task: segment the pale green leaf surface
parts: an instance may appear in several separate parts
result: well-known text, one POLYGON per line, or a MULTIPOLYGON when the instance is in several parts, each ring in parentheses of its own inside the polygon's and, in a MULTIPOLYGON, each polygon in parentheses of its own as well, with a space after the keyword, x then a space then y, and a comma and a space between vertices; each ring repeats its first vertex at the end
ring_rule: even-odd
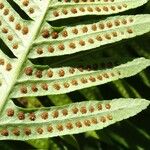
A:
POLYGON ((115 0, 114 2, 106 1, 100 1, 96 0, 93 2, 89 2, 91 1, 85 2, 81 1, 78 3, 72 2, 74 1, 63 3, 65 2, 61 3, 63 2, 54 3, 54 5, 50 5, 50 6, 46 19, 49 21, 53 21, 55 20, 67 18, 80 16, 91 15, 104 15, 115 14, 121 12, 138 7, 146 3, 149 0, 115 0))
POLYGON ((16 59, 11 59, 5 54, 1 51, 1 48, 0 51, 0 73, 3 74, 3 75, 6 79, 9 75, 9 71, 11 70, 7 69, 9 64, 14 65, 16 63, 16 59))
POLYGON ((15 64, 9 72, 9 74, 8 78, 10 79, 9 82, 3 82, 1 88, 2 86, 1 91, 0 98, 1 99, 0 104, 0 111, 2 110, 4 105, 8 99, 10 93, 15 83, 21 69, 22 65, 26 60, 27 55, 34 40, 38 31, 40 30, 41 23, 42 23, 45 17, 45 15, 47 11, 48 6, 50 2, 45 1, 44 5, 42 5, 42 12, 41 10, 39 14, 38 12, 38 21, 37 19, 34 21, 27 21, 22 23, 20 20, 19 24, 20 22, 19 30, 17 25, 17 32, 16 29, 16 24, 19 22, 15 22, 15 19, 17 21, 19 21, 20 17, 21 16, 17 15, 16 11, 14 12, 8 2, 6 1, 1 0, 0 3, 1 8, 0 10, 2 21, 0 27, 1 29, 3 26, 3 22, 5 26, 6 24, 7 29, 5 29, 4 34, 0 34, 1 37, 4 42, 17 57, 18 58, 15 64), (10 30, 13 29, 15 34, 18 32, 19 32, 24 35, 23 40, 20 42, 17 41, 21 39, 17 38, 12 37, 12 41, 8 41, 9 30, 10 30), (13 16, 14 18, 14 21, 12 21, 8 20, 10 19, 8 16, 9 14, 13 16), (27 33, 28 34, 23 34, 23 33, 27 33), (28 25, 28 26, 25 25, 29 24, 28 25), (34 24, 34 29, 33 27, 34 24), (20 28, 21 25, 21 30, 20 28), (31 29, 32 26, 32 31, 31 29), (22 42, 23 44, 20 43, 22 42), (13 52, 12 50, 13 47, 13 52), (5 37, 4 35, 5 33, 5 37))
POLYGON ((100 70, 103 71, 110 68, 115 67, 118 65, 123 64, 129 61, 133 60, 133 58, 126 58, 120 59, 116 57, 101 57, 101 59, 96 55, 99 53, 95 53, 93 56, 92 54, 90 55, 84 56, 84 60, 79 57, 74 59, 74 61, 70 61, 62 63, 62 62, 57 63, 57 65, 53 65, 52 67, 47 65, 35 65, 29 61, 27 61, 22 70, 20 74, 20 76, 17 82, 20 83, 20 82, 33 81, 43 81, 61 79, 69 77, 73 77, 86 74, 99 72, 100 70), (26 70, 30 69, 28 68, 32 68, 32 74, 26 74, 26 70), (41 76, 37 76, 37 72, 39 71, 42 71, 42 75, 41 76), (48 72, 52 72, 52 74, 51 76, 47 74, 51 74, 48 72), (62 71, 63 70, 64 72, 64 76, 62 72, 62 71))
MULTIPOLYGON (((50 81, 45 75, 43 79, 36 79, 33 75, 29 81, 23 76, 21 77, 24 65, 32 65, 32 67, 37 69, 39 66, 31 64, 28 58, 32 58, 56 56, 70 54, 87 50, 111 43, 130 38, 143 34, 150 31, 150 15, 122 16, 111 17, 94 24, 84 25, 79 25, 72 27, 58 27, 58 28, 50 26, 46 19, 50 11, 60 4, 58 1, 47 0, 41 1, 40 0, 22 1, 16 0, 12 1, 0 0, 0 37, 3 41, 5 46, 0 51, 0 57, 1 61, 0 68, 0 112, 2 112, 0 118, 0 139, 3 140, 9 139, 18 140, 25 140, 39 138, 45 138, 69 134, 73 134, 100 129, 118 121, 120 121, 136 114, 148 106, 149 102, 145 100, 137 99, 126 100, 122 99, 111 101, 111 109, 105 107, 100 111, 92 108, 90 113, 89 107, 86 113, 80 113, 85 110, 82 106, 88 107, 91 105, 96 108, 98 101, 78 103, 57 107, 34 109, 23 109, 18 107, 13 104, 10 98, 14 98, 32 96, 53 95, 70 92, 76 90, 98 85, 122 78, 131 76, 136 74, 150 65, 150 61, 148 59, 140 58, 112 68, 106 69, 96 70, 89 72, 76 72, 75 76, 68 75, 61 78, 57 76, 50 81), (5 48, 6 47, 6 53, 9 53, 8 47, 17 58, 8 58, 5 54, 5 48), (70 112, 73 106, 77 106, 80 110, 77 115, 70 112), (27 14, 32 20, 24 20, 21 13, 27 14), (63 116, 61 112, 65 107, 68 110, 69 114, 63 116), (81 121, 83 128, 75 127, 76 121, 81 121), (46 129, 47 129, 48 125, 52 125, 54 129, 49 134, 46 129), (89 123, 94 116, 99 122, 95 124, 91 122, 89 123), (64 38, 61 33, 67 30, 68 36, 64 38), (14 3, 19 6, 13 9, 9 3, 14 3), (77 28, 79 34, 72 33, 72 29, 77 28), (49 46, 54 46, 54 51, 48 52, 49 46), (52 111, 58 111, 60 113, 52 117, 52 111), (103 115, 107 121, 103 123, 104 119, 100 121, 99 116, 101 118, 103 115), (73 130, 69 123, 67 128, 68 122, 73 123, 73 130), (28 3, 27 6, 23 6, 24 1, 28 3), (25 119, 23 115, 17 113, 22 112, 25 114, 25 119), (79 45, 80 40, 85 40, 85 45, 81 41, 79 45), (23 10, 20 14, 19 7, 23 10), (64 44, 64 50, 60 44, 64 44), (110 114, 113 118, 106 116, 110 114), (64 128, 58 126, 60 123, 64 128), (42 31, 46 26, 46 31, 42 31), (99 24, 103 22, 103 26, 99 24), (44 115, 48 113, 48 117, 44 115), (37 53, 36 48, 39 48, 37 53), (43 50, 45 47, 47 51, 43 50), (4 59, 5 63, 2 62, 4 59), (52 35, 54 36, 52 40, 52 35)), ((134 1, 133 8, 141 5, 148 1, 134 1)), ((123 8, 121 4, 117 0, 114 2, 120 4, 116 9, 123 8)), ((65 7, 76 6, 72 3, 69 4, 65 4, 65 7)), ((61 67, 56 65, 54 70, 58 71, 61 67)), ((109 101, 104 101, 101 105, 105 105, 109 101)), ((48 67, 42 66, 45 71, 48 67)), ((127 2, 131 9, 130 1, 127 2)), ((63 69, 68 70, 67 65, 63 69)), ((114 4, 113 2, 111 3, 107 3, 107 5, 114 4)))
POLYGON ((9 48, 16 57, 20 56, 26 47, 26 45, 30 40, 30 36, 31 36, 30 32, 29 32, 34 24, 32 21, 28 20, 28 21, 21 18, 19 15, 11 6, 6 0, 2 0, 4 1, 1 1, 4 7, 2 12, 2 9, 0 12, 0 30, 3 32, 0 35, 0 37, 9 48), (23 34, 23 29, 26 27, 28 27, 28 34, 23 34), (9 14, 9 18, 8 16, 9 14))
MULTIPOLYGON (((33 0, 29 0, 31 1, 25 3, 24 1, 18 0, 12 0, 29 16, 29 17, 33 19, 37 19, 42 11, 43 5, 47 0, 41 0, 43 1, 39 0, 35 0, 37 1, 33 0)), ((52 0, 50 0, 47 1, 51 1, 52 0)))
POLYGON ((145 33, 150 31, 150 15, 149 14, 145 15, 137 15, 133 16, 131 15, 110 17, 105 20, 93 24, 83 25, 79 25, 72 27, 65 27, 63 31, 59 33, 58 38, 53 40, 51 35, 50 37, 45 39, 41 36, 35 41, 31 49, 29 56, 29 58, 47 57, 64 55, 84 51, 102 46, 107 44, 114 43, 121 40, 135 37, 136 36, 141 35, 145 33), (78 34, 74 34, 74 29, 78 30, 78 34), (67 36, 65 37, 63 36, 63 32, 67 32, 67 36), (38 52, 39 49, 43 49, 41 53, 38 52), (50 50, 53 48, 53 51, 50 50), (94 26, 94 30, 92 29, 94 26), (96 30, 95 28, 96 25, 96 30), (84 40, 84 45, 83 43, 84 40))
POLYGON ((14 109, 15 113, 13 117, 7 117, 8 108, 3 112, 3 116, 1 119, 0 127, 2 131, 7 130, 8 132, 9 135, 7 136, 0 135, 0 139, 25 140, 38 138, 42 138, 51 137, 70 134, 74 134, 84 132, 91 130, 98 130, 103 128, 114 123, 130 117, 133 116, 138 113, 144 109, 149 105, 149 101, 142 99, 115 99, 111 101, 101 101, 103 102, 95 101, 91 101, 76 103, 58 107, 44 108, 38 110, 34 112, 34 110, 26 110, 19 108, 12 104, 11 105, 11 109, 14 109), (20 121, 17 117, 18 112, 24 112, 25 114, 25 119, 21 120, 20 121), (47 112, 49 117, 45 120, 41 118, 41 114, 47 112), (24 133, 26 127, 27 130, 27 128, 31 130, 31 134, 27 135, 24 133), (32 112, 36 117, 34 121, 29 119, 32 112), (13 134, 14 129, 19 130, 19 135, 17 136, 13 134), (72 109, 76 107, 78 109, 77 114, 74 114, 72 110, 72 109), (67 110, 68 113, 65 117, 62 113, 63 109, 67 110), (37 130, 39 128, 43 130, 42 134, 38 134, 37 130), (54 129, 52 131, 48 132, 46 128, 51 127, 54 129), (81 127, 76 126, 77 121, 81 123, 81 127), (59 113, 58 114, 57 118, 54 114, 54 111, 55 112, 59 113), (91 107, 95 109, 91 113, 91 107), (94 117, 97 121, 92 121, 94 117), (7 124, 7 128, 8 129, 3 125, 7 124), (102 105, 102 110, 97 108, 101 108, 102 105), (67 125, 71 123, 71 126, 67 125))
POLYGON ((91 72, 83 74, 83 75, 72 76, 67 78, 64 78, 56 80, 49 80, 41 81, 39 78, 39 81, 33 81, 35 80, 28 82, 29 81, 23 82, 21 82, 17 84, 16 85, 10 96, 12 97, 10 98, 17 98, 19 97, 34 96, 51 95, 67 93, 73 91, 85 88, 102 84, 119 79, 132 76, 138 73, 150 65, 150 60, 143 58, 137 58, 139 59, 134 59, 134 60, 125 64, 120 65, 111 69, 101 70, 91 72), (33 91, 32 88, 33 86, 37 88, 37 91, 33 91), (26 89, 26 93, 21 91, 23 90, 21 89, 26 89), (63 84, 67 84, 66 83, 70 85, 67 87, 63 84), (48 88, 42 88, 46 86, 48 88), (134 71, 133 69, 134 67, 134 71))

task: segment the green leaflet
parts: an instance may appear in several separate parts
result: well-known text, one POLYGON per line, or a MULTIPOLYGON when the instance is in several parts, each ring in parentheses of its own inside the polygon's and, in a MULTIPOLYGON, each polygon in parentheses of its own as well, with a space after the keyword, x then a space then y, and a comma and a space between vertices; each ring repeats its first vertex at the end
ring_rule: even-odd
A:
POLYGON ((116 0, 112 2, 108 1, 100 1, 96 0, 93 2, 89 2, 91 1, 86 2, 80 1, 76 3, 74 2, 73 1, 64 3, 60 2, 55 4, 51 6, 51 4, 46 18, 46 19, 50 21, 67 18, 80 16, 91 15, 106 15, 113 14, 121 12, 138 7, 146 3, 149 0, 116 0))
MULTIPOLYGON (((40 15, 41 15, 42 10, 44 7, 44 3, 40 0, 33 1, 35 0, 26 1, 14 0, 12 1, 17 4, 29 17, 33 19, 37 19, 39 16, 40 15)), ((47 0, 50 1, 52 0, 47 0)))
POLYGON ((26 80, 25 82, 21 82, 17 83, 12 92, 10 96, 12 97, 10 98, 15 98, 27 96, 33 96, 52 95, 66 93, 77 90, 85 88, 102 84, 119 79, 132 76, 138 73, 142 70, 149 66, 150 66, 150 60, 143 58, 139 58, 137 59, 132 60, 134 61, 129 61, 128 63, 120 65, 111 69, 100 70, 88 72, 88 71, 82 74, 80 74, 76 76, 72 76, 60 79, 55 80, 46 80, 42 81, 41 79, 38 79, 30 81, 26 80), (134 71, 133 69, 134 67, 134 71))
POLYGON ((10 70, 11 72, 12 66, 16 61, 16 59, 11 59, 1 51, 1 48, 0 50, 0 73, 4 75, 3 76, 7 78, 8 75, 9 77, 9 72, 10 70))
POLYGON ((20 74, 20 78, 18 79, 18 83, 22 82, 31 81, 47 81, 66 78, 71 77, 73 77, 81 75, 89 74, 100 71, 100 70, 103 71, 106 69, 114 67, 118 65, 123 64, 131 60, 132 60, 132 58, 128 58, 120 59, 116 57, 112 57, 102 58, 102 55, 100 60, 99 61, 100 55, 99 53, 95 53, 94 55, 91 54, 83 57, 85 58, 83 60, 80 56, 72 60, 74 61, 68 61, 63 63, 61 62, 55 62, 58 64, 53 66, 43 65, 35 65, 33 64, 29 61, 25 64, 20 74))
POLYGON ((15 73, 15 67, 14 67, 16 63, 16 59, 11 59, 6 55, 3 53, 2 52, 0 48, 0 93, 1 91, 0 95, 0 99, 1 98, 4 96, 2 92, 3 90, 7 88, 8 85, 9 87, 9 83, 12 77, 13 77, 13 73, 15 73))
POLYGON ((148 14, 146 15, 137 15, 133 16, 131 15, 110 17, 100 22, 86 25, 79 25, 72 27, 65 27, 63 31, 59 33, 59 34, 52 31, 53 34, 58 34, 57 37, 53 36, 55 35, 49 37, 45 39, 41 36, 35 41, 31 49, 30 53, 28 57, 31 58, 46 57, 57 56, 75 53, 77 52, 84 51, 99 47, 107 44, 114 43, 123 39, 126 39, 141 35, 145 33, 150 31, 150 15, 148 14), (52 39, 55 38, 57 39, 52 39))
POLYGON ((115 99, 111 101, 90 101, 71 104, 63 106, 47 108, 43 108, 34 110, 26 110, 16 107, 11 101, 11 107, 9 106, 4 110, 0 125, 0 129, 2 134, 0 136, 0 140, 8 139, 17 140, 26 140, 30 139, 51 137, 70 134, 74 134, 84 132, 91 130, 96 130, 101 129, 116 122, 129 118, 138 113, 144 109, 149 105, 149 101, 142 99, 115 99))
POLYGON ((0 2, 3 7, 1 11, 0 12, 0 29, 2 32, 1 31, 0 37, 7 45, 12 52, 16 57, 19 57, 26 48, 26 46, 30 39, 31 33, 30 31, 32 27, 34 24, 35 23, 29 20, 23 20, 19 15, 11 6, 7 1, 0 1, 0 2))

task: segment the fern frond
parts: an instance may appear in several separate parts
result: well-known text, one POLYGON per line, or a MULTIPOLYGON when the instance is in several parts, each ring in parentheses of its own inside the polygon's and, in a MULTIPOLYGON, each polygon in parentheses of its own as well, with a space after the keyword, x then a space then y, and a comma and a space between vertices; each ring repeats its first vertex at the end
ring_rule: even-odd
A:
POLYGON ((97 0, 93 1, 82 1, 76 0, 78 1, 72 1, 64 3, 65 2, 58 2, 57 4, 55 1, 53 5, 50 5, 48 13, 46 19, 49 21, 53 21, 55 20, 67 18, 80 16, 91 15, 105 15, 114 14, 132 9, 140 6, 146 3, 149 0, 124 0, 106 1, 101 1, 97 0))
MULTIPOLYGON (((101 68, 94 65, 103 61, 95 53, 93 58, 88 56, 77 63, 69 61, 69 59, 65 59, 61 62, 50 64, 53 60, 47 58, 46 65, 39 64, 39 59, 34 59, 41 57, 48 57, 64 55, 68 55, 63 57, 71 59, 70 54, 81 52, 119 41, 123 39, 128 39, 146 33, 150 31, 150 14, 136 15, 129 15, 109 17, 96 23, 89 21, 89 24, 83 24, 77 23, 71 26, 67 25, 64 27, 55 27, 51 26, 49 21, 53 21, 57 19, 68 18, 87 15, 105 15, 112 14, 138 7, 147 2, 147 0, 126 0, 128 1, 119 0, 104 2, 97 1, 84 3, 80 1, 71 1, 68 3, 60 2, 53 0, 11 0, 0 0, 0 38, 3 42, 0 46, 0 140, 12 139, 13 140, 26 140, 30 139, 52 137, 60 135, 73 134, 79 133, 87 131, 100 129, 114 123, 135 115, 144 109, 149 105, 149 101, 141 99, 121 99, 117 100, 100 102, 98 101, 75 103, 65 106, 34 109, 24 109, 16 106, 11 99, 15 100, 15 98, 31 96, 54 95, 73 91, 110 82, 118 79, 132 76, 138 73, 150 65, 150 60, 143 58, 137 58, 133 60, 128 59, 126 64, 122 59, 119 65, 108 68, 101 68), (90 59, 90 65, 94 66, 91 70, 80 67, 75 68, 73 65, 77 65, 83 62, 86 66, 90 59), (83 13, 79 12, 80 8, 87 11, 83 13), (14 56, 6 56, 11 53, 14 56), (67 15, 63 13, 67 11, 67 15)), ((82 57, 79 53, 76 55, 82 57)))
POLYGON ((36 39, 31 49, 29 56, 29 58, 47 57, 65 55, 92 49, 101 46, 112 43, 114 43, 123 39, 127 39, 132 38, 136 36, 141 35, 150 31, 150 15, 146 14, 148 15, 139 15, 131 16, 133 15, 125 16, 119 16, 111 17, 97 23, 90 24, 86 25, 79 25, 71 27, 64 27, 64 28, 60 33, 53 31, 53 29, 49 27, 51 29, 47 29, 47 32, 51 32, 51 36, 47 37, 48 38, 43 38, 42 34, 40 35, 38 39, 36 39))
POLYGON ((138 113, 149 105, 149 101, 142 99, 115 99, 111 101, 101 101, 103 102, 96 101, 92 101, 76 103, 63 106, 37 109, 33 110, 27 110, 16 107, 11 101, 11 108, 10 106, 5 110, 4 110, 0 125, 1 134, 0 136, 0 140, 4 139, 21 140, 26 140, 40 138, 52 137, 64 135, 69 134, 75 134, 92 130, 96 130, 101 129, 121 120, 126 119, 138 113))
POLYGON ((59 70, 57 77, 59 75, 58 79, 54 78, 53 80, 49 80, 47 76, 47 72, 50 73, 54 72, 51 70, 49 70, 53 72, 48 72, 48 70, 45 70, 43 72, 44 75, 42 75, 42 71, 41 70, 37 70, 35 74, 34 78, 29 81, 28 80, 28 79, 21 81, 23 82, 18 82, 14 88, 14 89, 11 94, 11 98, 15 98, 27 96, 34 96, 51 95, 66 93, 76 90, 98 85, 102 84, 119 79, 132 76, 138 73, 142 70, 149 66, 150 66, 150 60, 144 59, 146 58, 139 58, 125 64, 122 64, 118 66, 111 69, 100 70, 90 71, 86 71, 82 73, 75 73, 75 75, 72 75, 69 71, 70 68, 66 68, 60 69, 59 70), (59 76, 63 75, 67 77, 62 78, 59 76), (43 78, 43 80, 41 79, 39 78, 43 78))

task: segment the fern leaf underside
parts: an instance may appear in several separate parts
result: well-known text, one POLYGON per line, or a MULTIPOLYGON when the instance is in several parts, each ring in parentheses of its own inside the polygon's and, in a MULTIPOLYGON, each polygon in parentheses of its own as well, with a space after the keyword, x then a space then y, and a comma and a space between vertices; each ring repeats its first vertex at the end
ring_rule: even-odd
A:
POLYGON ((107 15, 121 12, 132 9, 145 4, 148 0, 136 0, 130 1, 117 0, 109 2, 104 1, 100 2, 97 0, 90 2, 85 2, 81 1, 77 2, 72 1, 68 2, 61 2, 50 0, 38 1, 25 1, 16 0, 12 1, 0 0, 0 37, 7 46, 9 50, 14 56, 14 58, 8 57, 6 51, 3 47, 0 50, 0 123, 0 140, 8 139, 17 140, 26 140, 30 139, 52 137, 60 135, 73 134, 93 130, 101 129, 109 125, 135 115, 144 109, 149 105, 148 101, 141 99, 121 99, 117 100, 100 102, 98 101, 75 103, 66 106, 35 109, 23 109, 16 106, 12 101, 13 98, 61 94, 85 88, 102 84, 122 78, 133 76, 141 71, 150 65, 150 60, 143 58, 128 60, 124 63, 121 60, 120 64, 107 63, 108 59, 100 60, 96 59, 87 64, 88 60, 93 59, 89 55, 85 60, 75 64, 77 62, 59 63, 54 67, 50 67, 50 65, 40 65, 32 63, 32 60, 42 57, 48 57, 68 55, 89 50, 108 44, 114 43, 123 39, 128 39, 146 33, 150 31, 150 14, 140 15, 129 15, 110 17, 104 20, 97 22, 91 22, 80 25, 79 24, 57 28, 50 25, 48 21, 53 21, 66 18, 90 15, 107 15), (22 17, 20 11, 12 7, 15 3, 29 19, 27 20, 22 17), (106 68, 101 67, 101 63, 105 64, 106 68))

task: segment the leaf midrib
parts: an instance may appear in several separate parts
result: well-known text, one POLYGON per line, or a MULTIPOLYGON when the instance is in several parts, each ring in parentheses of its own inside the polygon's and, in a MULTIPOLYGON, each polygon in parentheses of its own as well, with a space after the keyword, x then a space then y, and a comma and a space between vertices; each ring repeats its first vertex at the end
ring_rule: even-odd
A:
POLYGON ((29 53, 31 48, 33 44, 33 42, 36 38, 38 32, 40 31, 41 25, 43 22, 43 21, 45 18, 49 8, 49 6, 51 2, 51 0, 49 0, 48 2, 47 0, 47 5, 45 9, 41 15, 40 19, 39 17, 37 21, 35 21, 34 31, 31 33, 33 33, 29 43, 26 47, 26 48, 25 52, 21 55, 20 56, 18 59, 17 63, 15 65, 16 70, 15 71, 14 69, 15 73, 11 80, 9 86, 8 84, 8 89, 2 98, 1 102, 0 103, 0 114, 3 111, 4 107, 6 104, 7 100, 9 100, 9 97, 12 90, 17 81, 18 78, 21 70, 24 63, 27 59, 28 53, 29 53))

